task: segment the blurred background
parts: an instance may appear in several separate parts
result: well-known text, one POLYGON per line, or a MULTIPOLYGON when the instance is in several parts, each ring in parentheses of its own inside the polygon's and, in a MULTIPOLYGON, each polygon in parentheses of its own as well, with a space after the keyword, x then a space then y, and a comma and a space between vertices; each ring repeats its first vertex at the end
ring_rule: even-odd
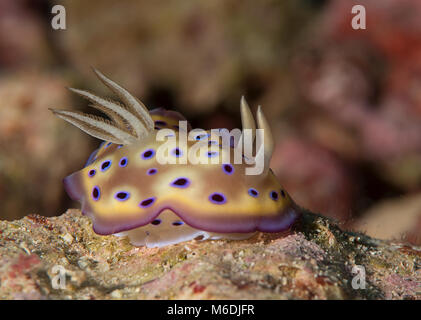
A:
POLYGON ((337 220, 343 229, 363 231, 375 237, 421 243, 421 0, 260 0, 167 1, 57 0, 0 0, 0 219, 16 219, 32 213, 48 216, 58 215, 77 205, 70 202, 62 186, 62 177, 80 169, 99 142, 49 113, 49 107, 88 111, 87 103, 66 90, 66 86, 88 89, 105 96, 110 95, 94 76, 89 67, 94 66, 137 96, 150 108, 163 107, 180 111, 197 127, 208 129, 215 127, 233 128, 240 126, 239 107, 240 98, 243 93, 254 110, 260 103, 271 124, 276 140, 276 147, 271 165, 281 182, 299 205, 337 220), (367 16, 366 30, 353 30, 351 7, 356 4, 364 4, 367 16), (51 8, 58 3, 66 8, 66 30, 53 30, 51 8))

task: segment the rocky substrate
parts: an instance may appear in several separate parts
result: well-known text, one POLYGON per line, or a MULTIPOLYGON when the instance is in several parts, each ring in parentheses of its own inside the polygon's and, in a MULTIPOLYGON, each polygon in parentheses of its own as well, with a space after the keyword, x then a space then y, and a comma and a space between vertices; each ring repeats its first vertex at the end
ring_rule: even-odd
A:
POLYGON ((250 239, 242 241, 192 241, 161 248, 134 247, 124 238, 97 235, 93 232, 90 220, 82 215, 79 210, 71 209, 59 217, 46 218, 38 215, 30 215, 17 221, 0 221, 0 299, 420 299, 420 264, 421 248, 401 243, 374 239, 362 234, 342 231, 333 221, 309 212, 304 213, 302 220, 291 233, 284 234, 258 234, 250 239), (362 267, 365 271, 365 288, 353 289, 353 283, 361 286, 362 267), (360 277, 353 281, 354 276, 360 277))

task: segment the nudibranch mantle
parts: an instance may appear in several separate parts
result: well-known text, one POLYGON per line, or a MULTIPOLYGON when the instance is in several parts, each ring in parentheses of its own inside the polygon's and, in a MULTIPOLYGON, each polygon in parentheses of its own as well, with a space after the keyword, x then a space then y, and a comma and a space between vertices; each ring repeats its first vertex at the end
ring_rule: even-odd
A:
MULTIPOLYGON (((178 124, 185 118, 177 112, 161 109, 149 110, 126 90, 95 69, 98 78, 121 99, 125 105, 98 97, 86 91, 70 89, 92 102, 94 107, 104 112, 110 120, 77 112, 52 110, 54 114, 78 127, 92 136, 104 140, 99 149, 94 151, 83 169, 64 178, 65 189, 72 199, 80 202, 82 213, 92 218, 94 232, 104 235, 128 236, 132 244, 157 247, 189 240, 199 237, 203 239, 244 239, 253 235, 256 231, 277 232, 289 229, 299 216, 300 209, 282 187, 268 166, 273 147, 273 143, 267 123, 259 107, 257 117, 258 128, 263 128, 266 142, 261 148, 265 154, 265 171, 260 175, 245 175, 245 168, 251 165, 246 163, 223 163, 224 153, 230 152, 230 159, 234 159, 234 148, 223 148, 220 141, 203 141, 209 144, 211 152, 200 157, 216 157, 219 161, 194 165, 182 160, 197 142, 187 140, 187 144, 179 144, 166 152, 166 156, 178 158, 175 164, 161 164, 157 157, 167 141, 161 141, 156 137, 163 128, 173 129, 177 142, 181 133, 178 124)), ((256 129, 254 119, 246 102, 242 98, 241 109, 243 128, 256 129)))

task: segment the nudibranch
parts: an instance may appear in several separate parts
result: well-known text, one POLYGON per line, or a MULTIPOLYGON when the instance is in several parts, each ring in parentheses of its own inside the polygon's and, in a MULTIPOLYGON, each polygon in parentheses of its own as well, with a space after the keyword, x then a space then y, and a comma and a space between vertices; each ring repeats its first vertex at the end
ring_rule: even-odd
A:
POLYGON ((123 102, 102 98, 87 91, 69 88, 74 92, 91 102, 91 106, 106 114, 109 119, 80 112, 51 109, 54 114, 104 142, 92 153, 84 168, 63 179, 65 188, 70 198, 81 203, 81 212, 91 218, 95 233, 102 235, 128 236, 131 243, 138 246, 157 247, 195 239, 246 239, 258 231, 267 232, 277 232, 289 229, 300 215, 300 209, 282 187, 269 167, 274 144, 269 127, 260 107, 257 111, 256 122, 244 98, 241 99, 240 107, 243 130, 239 142, 245 135, 245 129, 249 130, 252 143, 256 142, 256 152, 264 155, 264 168, 259 175, 246 175, 245 171, 254 161, 233 162, 235 149, 232 144, 226 149, 219 139, 211 140, 211 133, 207 131, 181 144, 181 136, 194 134, 189 125, 183 130, 179 124, 186 119, 179 113, 160 108, 149 111, 142 103, 125 89, 98 71, 94 70, 99 79, 123 102), (209 145, 209 152, 199 153, 199 160, 213 160, 194 163, 186 162, 186 156, 196 143, 209 145), (170 139, 178 143, 163 153, 163 149, 170 139), (263 134, 263 143, 258 144, 256 134, 259 128, 263 134), (164 162, 159 159, 163 154, 172 161, 164 162), (163 140, 161 132, 171 132, 163 140), (230 154, 230 162, 223 161, 230 154))

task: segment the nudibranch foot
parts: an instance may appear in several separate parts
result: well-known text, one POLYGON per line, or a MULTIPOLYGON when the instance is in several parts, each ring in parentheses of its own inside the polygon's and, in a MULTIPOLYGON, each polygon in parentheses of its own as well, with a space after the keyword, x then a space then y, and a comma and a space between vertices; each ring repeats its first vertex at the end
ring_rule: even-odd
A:
POLYGON ((164 210, 159 216, 150 223, 144 226, 114 234, 119 237, 126 236, 128 237, 131 244, 137 246, 145 246, 149 248, 156 247, 161 247, 182 242, 189 241, 194 239, 202 241, 207 240, 227 239, 228 240, 243 240, 251 237, 257 232, 245 233, 220 233, 210 232, 194 228, 186 223, 170 210, 164 210))

